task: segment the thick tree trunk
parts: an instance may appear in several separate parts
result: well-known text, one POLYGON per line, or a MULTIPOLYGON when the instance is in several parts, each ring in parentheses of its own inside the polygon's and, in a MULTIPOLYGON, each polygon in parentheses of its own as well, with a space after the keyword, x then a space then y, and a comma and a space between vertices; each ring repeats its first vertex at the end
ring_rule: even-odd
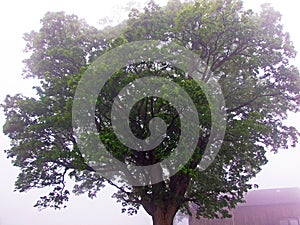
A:
POLYGON ((171 206, 165 206, 164 208, 158 207, 155 209, 152 215, 153 225, 173 225, 173 221, 177 211, 177 208, 171 206))
POLYGON ((184 196, 186 192, 187 188, 189 184, 189 175, 180 172, 170 178, 168 185, 168 189, 165 182, 155 183, 152 188, 152 192, 150 196, 149 196, 151 200, 147 199, 148 198, 143 199, 142 204, 144 208, 148 213, 148 214, 152 216, 153 225, 173 225, 173 221, 176 214, 179 209, 184 202, 184 196))

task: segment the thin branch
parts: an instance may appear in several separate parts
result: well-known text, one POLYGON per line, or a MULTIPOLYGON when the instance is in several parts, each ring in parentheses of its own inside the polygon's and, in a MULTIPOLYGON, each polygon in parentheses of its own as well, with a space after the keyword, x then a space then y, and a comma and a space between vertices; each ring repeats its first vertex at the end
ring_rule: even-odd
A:
POLYGON ((227 109, 226 112, 229 113, 233 112, 242 108, 248 105, 249 105, 259 98, 264 97, 270 97, 277 96, 283 93, 279 92, 278 92, 276 93, 268 94, 258 95, 246 102, 245 102, 242 104, 236 107, 231 109, 227 109))

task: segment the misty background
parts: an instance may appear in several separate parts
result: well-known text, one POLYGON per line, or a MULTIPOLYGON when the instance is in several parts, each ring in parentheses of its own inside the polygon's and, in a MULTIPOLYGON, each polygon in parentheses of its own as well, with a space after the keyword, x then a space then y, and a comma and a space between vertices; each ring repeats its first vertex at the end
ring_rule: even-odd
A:
MULTIPOLYGON (((61 1, 55 0, 37 1, 30 0, 26 1, 6 1, 1 3, 0 22, 1 27, 0 44, 0 63, 1 67, 0 84, 0 104, 7 94, 13 95, 19 93, 26 95, 33 95, 32 86, 39 83, 33 79, 24 80, 21 75, 23 67, 22 60, 27 57, 23 50, 25 46, 25 42, 22 37, 25 32, 41 28, 39 22, 47 11, 64 11, 68 14, 74 14, 85 19, 87 23, 96 27, 101 27, 99 20, 106 17, 115 17, 115 23, 122 20, 125 9, 131 6, 142 7, 146 1, 140 1, 134 2, 126 0, 111 0, 107 2, 90 0, 80 1, 61 1)), ((136 216, 129 216, 121 213, 121 205, 117 204, 111 197, 114 191, 112 187, 107 187, 100 191, 97 198, 92 200, 85 196, 76 196, 72 195, 67 208, 59 211, 48 209, 39 211, 33 206, 39 197, 48 194, 47 190, 39 190, 35 189, 25 193, 14 192, 14 183, 19 169, 12 166, 10 159, 7 159, 3 150, 9 148, 9 139, 3 135, 2 128, 4 121, 4 116, 1 110, 0 115, 0 124, 1 128, 0 135, 0 225, 61 225, 65 224, 80 225, 97 225, 101 224, 112 225, 120 224, 124 225, 143 224, 151 224, 151 218, 141 209, 136 216)), ((258 184, 260 188, 300 187, 300 144, 295 149, 279 150, 278 154, 268 153, 269 162, 252 182, 258 184)), ((273 7, 281 12, 284 29, 289 32, 296 49, 300 53, 300 31, 299 26, 300 16, 298 2, 293 0, 269 0, 273 7)), ((260 0, 244 0, 244 8, 251 8, 255 11, 259 10, 259 6, 268 1, 260 0)), ((290 114, 287 124, 295 126, 300 130, 300 114, 290 114)), ((300 59, 299 54, 294 63, 300 69, 300 59)), ((156 0, 162 6, 166 4, 167 0, 156 0)))

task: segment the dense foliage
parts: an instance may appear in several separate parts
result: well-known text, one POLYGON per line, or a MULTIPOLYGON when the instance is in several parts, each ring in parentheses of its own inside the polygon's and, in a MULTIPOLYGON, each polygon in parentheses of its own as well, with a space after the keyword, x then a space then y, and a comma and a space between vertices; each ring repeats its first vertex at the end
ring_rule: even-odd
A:
POLYGON ((264 152, 288 148, 289 143, 296 145, 298 133, 295 128, 285 126, 283 122, 289 111, 297 111, 299 107, 299 72, 290 62, 296 54, 288 34, 283 32, 279 14, 269 5, 263 5, 259 13, 244 9, 240 0, 205 0, 182 4, 176 0, 172 0, 163 8, 151 1, 142 11, 134 9, 130 12, 128 20, 117 26, 99 30, 87 24, 73 15, 67 15, 63 12, 47 13, 41 21, 43 27, 37 32, 25 33, 26 50, 31 56, 25 62, 24 76, 39 79, 42 84, 36 88, 37 94, 34 99, 22 95, 8 96, 3 105, 6 117, 4 132, 11 138, 11 148, 5 151, 14 164, 21 169, 15 185, 17 190, 22 192, 34 188, 53 187, 53 191, 39 200, 35 206, 60 208, 68 199, 70 192, 65 187, 66 175, 75 181, 73 192, 77 194, 87 193, 92 199, 101 188, 108 184, 118 188, 113 197, 123 204, 124 210, 133 215, 141 205, 153 218, 154 224, 171 224, 175 214, 180 208, 187 213, 190 202, 197 211, 198 216, 212 217, 227 216, 229 210, 242 200, 243 194, 253 186, 248 181, 256 175, 267 161, 264 152), (132 132, 139 138, 145 138, 149 136, 148 124, 150 119, 157 116, 164 119, 168 126, 167 137, 158 148, 145 153, 135 152, 121 145, 113 134, 109 117, 110 107, 115 96, 124 85, 137 78, 150 75, 168 77, 182 86, 194 101, 201 116, 201 134, 194 155, 180 171, 170 178, 162 182, 146 186, 132 187, 123 180, 108 180, 97 173, 80 151, 72 127, 72 102, 77 85, 83 73, 96 58, 111 49, 126 43, 140 40, 151 40, 172 41, 196 53, 199 57, 212 72, 203 76, 203 82, 214 76, 221 86, 225 100, 227 121, 226 131, 222 147, 213 164, 203 172, 198 166, 209 136, 210 120, 210 111, 205 97, 200 88, 179 69, 167 64, 146 62, 130 65, 117 71, 99 95, 95 115, 95 119, 101 139, 116 158, 124 162, 142 165, 159 161, 166 157, 176 144, 180 135, 180 122, 178 114, 170 104, 159 98, 146 98, 136 104, 130 117, 132 132))

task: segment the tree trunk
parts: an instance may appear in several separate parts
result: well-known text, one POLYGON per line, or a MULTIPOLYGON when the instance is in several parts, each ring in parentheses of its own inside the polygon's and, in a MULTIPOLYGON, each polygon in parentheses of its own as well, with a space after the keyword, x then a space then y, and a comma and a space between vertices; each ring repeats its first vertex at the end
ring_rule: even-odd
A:
POLYGON ((153 225, 173 225, 173 221, 177 211, 177 208, 173 206, 165 206, 164 208, 158 207, 155 209, 152 215, 153 225))

